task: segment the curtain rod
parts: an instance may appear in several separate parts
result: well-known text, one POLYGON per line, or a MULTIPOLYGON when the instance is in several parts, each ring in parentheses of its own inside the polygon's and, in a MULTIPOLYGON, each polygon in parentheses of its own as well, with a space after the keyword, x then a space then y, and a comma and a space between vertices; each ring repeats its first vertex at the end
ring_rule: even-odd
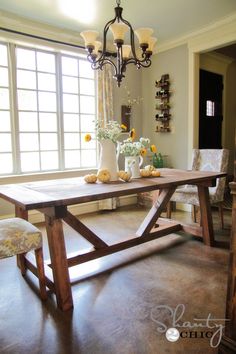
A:
POLYGON ((28 37, 29 37, 46 41, 59 44, 65 45, 77 48, 84 49, 86 49, 83 46, 69 43, 64 42, 57 40, 52 39, 39 36, 27 33, 14 30, 2 27, 0 27, 0 30, 5 31, 11 33, 22 35, 28 37))
MULTIPOLYGON (((2 27, 0 27, 0 30, 11 33, 22 35, 28 37, 42 40, 50 42, 64 45, 85 50, 85 47, 83 46, 70 43, 65 42, 52 39, 39 36, 27 33, 14 30, 2 27)), ((108 56, 114 57, 114 59, 117 55, 116 53, 110 52, 108 51, 104 53, 108 56)), ((100 50, 99 52, 101 52, 100 50)))

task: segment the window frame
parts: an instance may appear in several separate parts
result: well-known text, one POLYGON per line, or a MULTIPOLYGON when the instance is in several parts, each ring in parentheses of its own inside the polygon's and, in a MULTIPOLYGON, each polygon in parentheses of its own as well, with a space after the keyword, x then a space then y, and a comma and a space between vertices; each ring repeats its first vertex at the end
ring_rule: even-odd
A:
MULTIPOLYGON (((8 66, 9 88, 10 109, 11 131, 11 138, 13 167, 13 171, 10 173, 1 173, 0 178, 15 176, 50 174, 64 173, 72 171, 90 171, 96 169, 98 161, 98 147, 96 143, 92 151, 95 151, 95 157, 96 165, 86 167, 82 167, 82 150, 86 150, 81 146, 81 139, 84 132, 81 131, 81 117, 86 113, 81 113, 80 104, 79 105, 78 117, 79 121, 79 128, 78 132, 80 141, 78 152, 80 156, 79 166, 75 167, 65 167, 65 160, 64 156, 66 151, 65 146, 65 134, 63 116, 65 112, 63 110, 63 103, 62 99, 63 95, 63 85, 62 62, 62 57, 77 58, 79 65, 79 60, 87 61, 85 54, 66 50, 66 51, 55 48, 42 48, 36 45, 30 44, 17 44, 1 40, 0 44, 7 46, 8 56, 8 66), (20 146, 19 110, 17 96, 17 68, 17 61, 16 54, 17 48, 35 51, 35 53, 40 52, 47 53, 55 55, 55 59, 56 101, 57 132, 56 130, 58 144, 57 148, 58 158, 58 169, 42 169, 41 162, 41 154, 43 151, 39 146, 38 150, 40 163, 40 170, 30 171, 21 171, 20 146)), ((94 107, 95 111, 93 115, 96 122, 97 120, 97 76, 95 71, 94 74, 94 78, 90 79, 94 81, 94 95, 87 95, 94 98, 94 107)), ((39 116, 40 112, 37 101, 37 111, 33 111, 37 113, 37 121, 38 129, 36 132, 39 138, 41 133, 39 126, 39 116)), ((78 71, 78 94, 76 94, 80 101, 79 79, 83 78, 78 71)), ((36 81, 38 73, 42 72, 36 68, 34 69, 29 69, 29 71, 36 73, 36 81)), ((36 84, 35 91, 37 95, 41 91, 36 84)), ((42 132, 46 134, 50 132, 42 132)), ((50 149, 44 151, 51 151, 50 149)), ((73 133, 78 133, 74 131, 73 133)))

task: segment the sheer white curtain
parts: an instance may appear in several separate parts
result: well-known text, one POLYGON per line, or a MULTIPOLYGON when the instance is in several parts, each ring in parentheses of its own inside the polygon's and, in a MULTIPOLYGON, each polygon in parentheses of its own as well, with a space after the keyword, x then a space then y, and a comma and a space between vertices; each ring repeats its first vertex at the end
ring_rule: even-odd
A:
POLYGON ((103 126, 110 120, 114 120, 113 99, 113 73, 111 65, 105 65, 102 70, 98 70, 98 119, 99 123, 103 126))
MULTIPOLYGON (((105 126, 108 121, 114 119, 113 100, 113 73, 111 65, 105 65, 102 70, 98 70, 98 121, 101 126, 105 126)), ((111 198, 99 201, 99 210, 110 209, 115 209, 117 205, 117 198, 111 198)))

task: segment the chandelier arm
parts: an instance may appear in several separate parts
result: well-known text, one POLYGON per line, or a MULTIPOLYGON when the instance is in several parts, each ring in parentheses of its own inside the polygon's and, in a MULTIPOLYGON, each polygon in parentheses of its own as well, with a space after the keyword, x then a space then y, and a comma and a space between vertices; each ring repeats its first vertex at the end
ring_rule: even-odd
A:
POLYGON ((106 53, 102 53, 100 57, 96 60, 93 58, 91 54, 88 54, 87 58, 89 61, 91 63, 95 65, 99 63, 104 61, 106 58, 106 53))
POLYGON ((146 56, 145 55, 144 59, 140 60, 138 58, 137 62, 139 63, 144 67, 147 65, 144 65, 150 62, 151 65, 151 62, 150 57, 146 56))
POLYGON ((109 64, 113 67, 114 71, 114 76, 117 76, 117 70, 116 66, 113 61, 108 58, 105 58, 101 60, 101 58, 98 58, 100 59, 95 62, 91 62, 91 65, 92 69, 97 70, 99 69, 104 70, 102 69, 104 65, 109 64))
POLYGON ((126 66, 130 64, 134 64, 137 65, 137 61, 133 58, 128 58, 130 59, 126 59, 122 62, 121 71, 122 75, 124 71, 125 73, 126 69, 126 66))
POLYGON ((151 65, 151 61, 149 58, 144 61, 139 61, 138 66, 141 67, 145 67, 146 68, 150 66, 151 65))
POLYGON ((103 33, 103 46, 102 55, 106 55, 105 54, 107 50, 106 47, 107 43, 106 39, 108 30, 109 30, 109 28, 111 25, 112 24, 116 21, 116 17, 115 17, 107 23, 104 28, 103 33))
POLYGON ((96 70, 100 68, 102 71, 102 68, 104 65, 110 63, 108 64, 112 65, 115 71, 116 76, 117 74, 117 70, 116 66, 113 61, 108 58, 107 59, 106 53, 102 53, 101 57, 100 57, 96 60, 94 60, 90 54, 87 57, 87 59, 91 64, 92 69, 94 69, 96 70))
POLYGON ((149 58, 145 60, 139 61, 141 60, 137 60, 133 58, 128 58, 130 59, 125 60, 122 65, 121 70, 121 74, 126 71, 126 66, 130 64, 135 64, 139 70, 142 67, 146 68, 150 66, 151 64, 151 60, 149 58))
POLYGON ((135 48, 134 31, 130 23, 122 17, 122 14, 120 18, 123 23, 124 23, 129 27, 130 31, 130 39, 131 51, 134 59, 137 61, 140 60, 137 57, 135 49, 135 48))
POLYGON ((126 59, 123 63, 123 66, 127 66, 129 64, 137 64, 137 60, 136 60, 133 58, 128 58, 130 59, 126 59))

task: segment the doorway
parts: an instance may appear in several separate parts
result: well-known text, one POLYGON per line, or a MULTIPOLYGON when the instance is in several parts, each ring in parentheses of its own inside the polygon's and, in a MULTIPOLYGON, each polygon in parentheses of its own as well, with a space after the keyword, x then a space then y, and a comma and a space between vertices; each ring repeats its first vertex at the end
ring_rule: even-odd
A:
POLYGON ((222 123, 223 119, 222 110, 223 79, 223 76, 221 75, 204 70, 200 69, 199 92, 199 137, 198 141, 200 149, 222 149, 222 123))

